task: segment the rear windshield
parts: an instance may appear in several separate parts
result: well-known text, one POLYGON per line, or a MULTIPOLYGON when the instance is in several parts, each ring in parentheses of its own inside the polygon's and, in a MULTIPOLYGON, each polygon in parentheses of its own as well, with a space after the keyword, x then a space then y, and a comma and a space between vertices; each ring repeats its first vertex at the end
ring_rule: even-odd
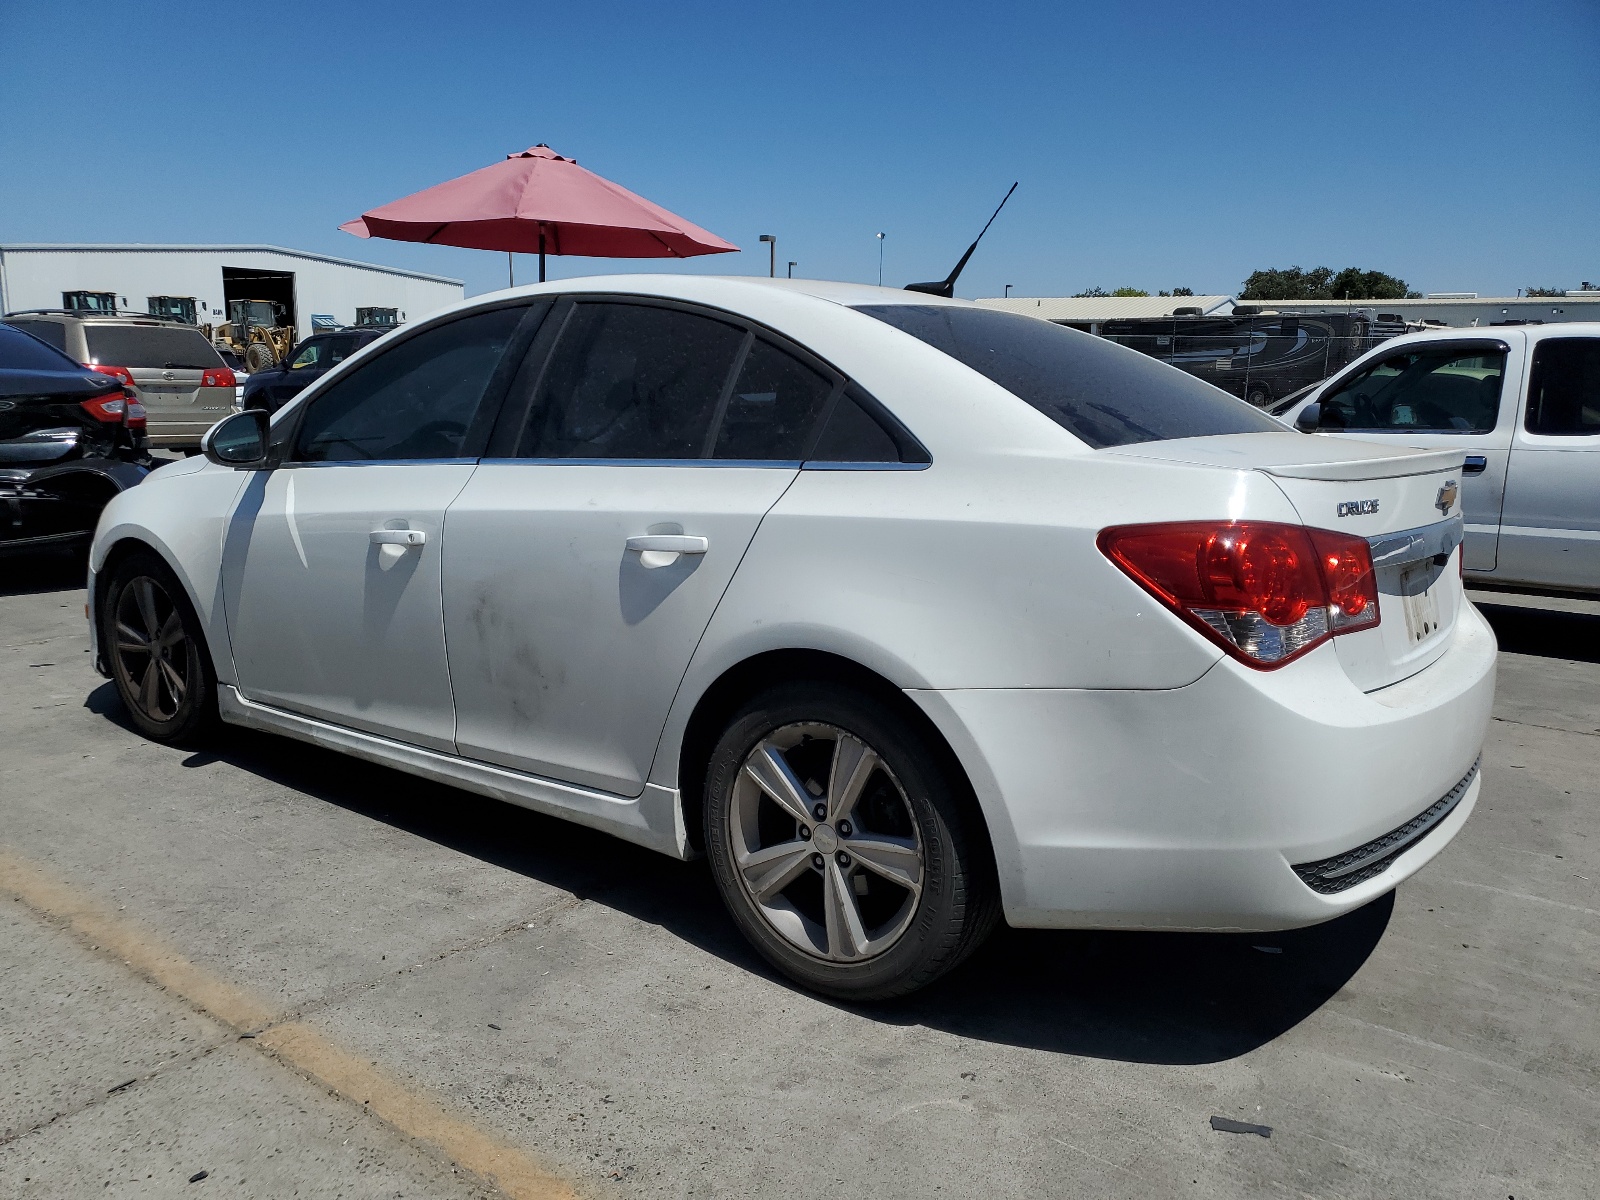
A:
POLYGON ((1025 401, 1094 448, 1221 434, 1282 431, 1283 426, 1265 413, 1177 369, 1097 337, 1031 317, 980 309, 910 304, 861 306, 857 309, 911 335, 958 360, 1025 401))
POLYGON ((28 333, 4 324, 0 324, 0 369, 60 372, 65 371, 82 372, 82 367, 60 352, 36 339, 28 333))
POLYGON ((135 368, 206 369, 222 366, 221 358, 204 336, 195 329, 146 326, 91 325, 84 327, 90 362, 135 368))

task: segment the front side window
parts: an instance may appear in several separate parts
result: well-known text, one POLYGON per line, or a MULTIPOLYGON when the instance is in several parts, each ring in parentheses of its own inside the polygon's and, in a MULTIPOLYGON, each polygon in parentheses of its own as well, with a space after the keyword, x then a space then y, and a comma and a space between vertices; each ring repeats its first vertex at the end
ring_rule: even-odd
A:
POLYGON ((1538 341, 1533 356, 1525 427, 1531 433, 1561 436, 1600 435, 1600 338, 1550 338, 1538 341))
POLYGON ((1507 352, 1501 347, 1464 346, 1445 344, 1421 347, 1388 356, 1328 393, 1322 400, 1319 428, 1366 431, 1427 431, 1453 433, 1488 433, 1496 427, 1507 352))
POLYGON ((859 310, 930 345, 981 374, 1047 416, 1092 447, 1101 448, 1149 441, 1238 433, 1282 431, 1282 426, 1268 415, 1189 374, 1105 340, 1032 317, 975 308, 909 304, 859 306, 859 310))
POLYGON ((426 329, 340 378, 310 402, 298 431, 294 459, 301 462, 442 459, 472 456, 466 442, 491 377, 526 310, 515 306, 481 312, 426 329))
POLYGON ((323 360, 326 344, 323 339, 313 339, 304 343, 288 364, 291 370, 311 369, 323 366, 323 360))
POLYGON ((724 387, 746 335, 742 329, 710 318, 665 307, 603 302, 577 304, 567 318, 537 388, 518 450, 519 457, 551 459, 691 459, 703 457, 724 387))

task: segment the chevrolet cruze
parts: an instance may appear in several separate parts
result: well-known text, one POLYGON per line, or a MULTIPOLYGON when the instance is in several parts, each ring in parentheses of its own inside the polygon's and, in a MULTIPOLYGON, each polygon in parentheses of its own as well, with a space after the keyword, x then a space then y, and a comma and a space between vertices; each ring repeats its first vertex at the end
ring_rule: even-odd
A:
POLYGON ((106 508, 91 555, 94 652, 142 732, 159 740, 193 739, 215 720, 283 734, 582 823, 679 858, 704 855, 736 924, 767 959, 804 986, 851 1000, 905 994, 955 966, 1002 917, 1014 926, 1257 931, 1319 923, 1380 897, 1442 850, 1472 812, 1494 684, 1495 640, 1460 587, 1462 455, 1307 436, 1153 358, 1047 322, 914 293, 840 284, 646 275, 570 281, 479 297, 369 345, 273 416, 245 411, 210 430, 202 457, 164 467, 106 508))

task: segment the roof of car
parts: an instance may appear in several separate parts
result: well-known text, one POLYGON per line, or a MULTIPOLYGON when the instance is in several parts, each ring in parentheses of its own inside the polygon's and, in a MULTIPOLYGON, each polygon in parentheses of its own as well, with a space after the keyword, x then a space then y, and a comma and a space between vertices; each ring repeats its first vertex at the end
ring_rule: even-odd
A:
POLYGON ((812 297, 845 306, 896 304, 973 306, 970 301, 954 300, 901 289, 838 281, 685 274, 620 274, 573 278, 521 286, 469 298, 468 306, 494 298, 579 292, 598 293, 628 293, 661 297, 706 300, 716 296, 732 303, 741 295, 752 296, 776 291, 812 297))
POLYGON ((1408 344, 1421 340, 1482 340, 1502 336, 1513 329, 1536 338, 1556 336, 1600 337, 1600 322, 1551 322, 1538 324, 1517 323, 1504 325, 1435 327, 1406 333, 1381 344, 1385 346, 1393 344, 1408 344))

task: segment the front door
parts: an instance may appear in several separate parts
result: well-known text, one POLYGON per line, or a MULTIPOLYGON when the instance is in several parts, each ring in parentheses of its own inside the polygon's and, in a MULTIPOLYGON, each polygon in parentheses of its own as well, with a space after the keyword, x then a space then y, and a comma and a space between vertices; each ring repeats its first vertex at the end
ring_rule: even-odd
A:
POLYGON ((1496 571, 1501 509, 1516 410, 1515 398, 1522 367, 1522 336, 1512 338, 1480 341, 1444 340, 1411 344, 1388 355, 1321 395, 1321 430, 1366 441, 1396 439, 1409 447, 1464 450, 1468 458, 1460 484, 1465 526, 1464 568, 1483 574, 1496 571))
POLYGON ((523 403, 528 415, 503 448, 508 457, 486 459, 448 513, 449 539, 444 600, 446 635, 458 714, 457 742, 463 755, 628 797, 641 793, 673 697, 702 634, 765 513, 794 480, 806 444, 837 380, 735 322, 673 306, 591 300, 556 310, 559 334, 543 371, 526 383, 527 400, 507 399, 507 414, 523 403))
POLYGON ((492 413, 491 380, 524 310, 501 307, 423 329, 329 385, 303 406, 286 465, 252 478, 231 517, 224 548, 223 575, 229 632, 240 691, 248 699, 439 750, 454 751, 454 717, 440 603, 446 510, 469 480, 492 413))

